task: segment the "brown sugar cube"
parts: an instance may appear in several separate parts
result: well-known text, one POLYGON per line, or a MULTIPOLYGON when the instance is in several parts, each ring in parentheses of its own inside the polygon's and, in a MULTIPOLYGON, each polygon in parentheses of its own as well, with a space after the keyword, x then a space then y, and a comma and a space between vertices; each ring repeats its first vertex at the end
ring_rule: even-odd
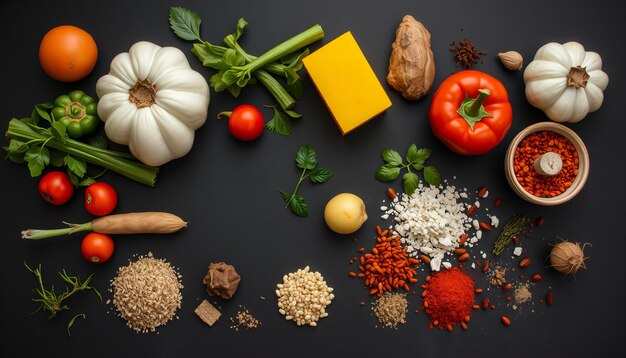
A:
POLYGON ((217 309, 206 300, 203 300, 201 304, 195 309, 195 313, 207 324, 211 326, 220 318, 221 314, 217 309))

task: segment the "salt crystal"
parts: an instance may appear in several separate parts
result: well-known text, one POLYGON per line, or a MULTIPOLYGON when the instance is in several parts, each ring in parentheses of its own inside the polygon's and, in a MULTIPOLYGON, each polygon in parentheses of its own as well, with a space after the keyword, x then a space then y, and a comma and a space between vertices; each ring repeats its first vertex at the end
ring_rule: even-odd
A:
POLYGON ((520 256, 523 250, 522 247, 515 247, 513 251, 513 254, 516 256, 520 256))

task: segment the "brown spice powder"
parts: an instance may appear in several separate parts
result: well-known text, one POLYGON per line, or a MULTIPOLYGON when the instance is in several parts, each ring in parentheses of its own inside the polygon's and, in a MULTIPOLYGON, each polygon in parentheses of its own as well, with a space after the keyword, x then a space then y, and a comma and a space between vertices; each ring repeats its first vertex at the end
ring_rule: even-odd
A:
POLYGON ((523 284, 521 285, 515 289, 514 294, 514 298, 515 302, 517 305, 526 303, 532 299, 532 294, 530 290, 529 289, 528 284, 523 284))
POLYGON ((396 328, 398 324, 404 323, 406 322, 406 318, 408 303, 405 294, 385 292, 376 302, 376 304, 373 310, 377 318, 385 327, 396 328))
POLYGON ((497 265, 494 269, 489 272, 491 272, 491 276, 488 281, 492 286, 501 287, 506 283, 506 277, 505 277, 507 269, 506 268, 499 265, 497 265))
POLYGON ((233 324, 230 328, 236 330, 234 331, 239 331, 239 328, 242 327, 249 329, 257 328, 261 324, 259 320, 255 319, 249 312, 246 308, 239 305, 240 309, 235 316, 230 318, 230 319, 233 324))

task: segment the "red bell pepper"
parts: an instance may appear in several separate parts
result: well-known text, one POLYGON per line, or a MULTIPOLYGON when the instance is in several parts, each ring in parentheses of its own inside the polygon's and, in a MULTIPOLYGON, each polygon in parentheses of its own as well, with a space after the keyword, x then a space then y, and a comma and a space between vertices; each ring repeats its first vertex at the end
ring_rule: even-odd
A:
POLYGON ((440 86, 433 97, 429 113, 431 128, 435 136, 455 152, 464 155, 478 155, 488 152, 501 142, 512 124, 512 108, 508 100, 508 93, 501 82, 488 74, 473 70, 465 70, 448 77, 440 86))

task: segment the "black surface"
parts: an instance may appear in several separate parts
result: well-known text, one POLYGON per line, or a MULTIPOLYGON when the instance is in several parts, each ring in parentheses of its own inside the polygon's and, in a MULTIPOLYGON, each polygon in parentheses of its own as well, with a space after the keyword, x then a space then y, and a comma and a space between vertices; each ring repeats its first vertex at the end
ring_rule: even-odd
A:
MULTIPOLYGON (((618 1, 476 1, 268 1, 158 1, 46 2, 4 0, 0 6, 5 37, 1 62, 4 100, 0 113, 4 127, 11 117, 28 115, 34 105, 76 88, 95 94, 95 81, 107 72, 111 59, 141 39, 183 49, 193 68, 208 78, 213 72, 202 67, 189 51, 190 45, 174 36, 167 23, 169 5, 184 5, 197 11, 203 20, 202 37, 216 44, 234 28, 237 18, 244 16, 250 25, 241 43, 250 53, 259 53, 318 22, 326 32, 325 43, 351 29, 380 80, 384 80, 395 29, 404 14, 412 14, 431 31, 437 70, 435 85, 457 70, 448 49, 449 42, 467 37, 488 54, 476 69, 492 74, 506 84, 514 110, 514 124, 503 143, 485 156, 465 157, 453 154, 432 136, 426 117, 430 99, 408 103, 383 82, 394 106, 383 115, 343 138, 305 73, 306 94, 296 107, 305 117, 296 124, 290 139, 266 132, 256 143, 239 143, 228 134, 225 122, 214 120, 216 113, 241 103, 264 104, 272 101, 261 87, 247 88, 237 101, 225 93, 212 94, 207 123, 198 131, 192 153, 162 167, 156 189, 149 188, 112 173, 102 178, 118 189, 120 200, 117 213, 160 210, 176 213, 190 222, 189 228, 170 236, 117 236, 115 256, 101 267, 88 264, 80 254, 80 235, 41 242, 25 242, 18 239, 21 228, 56 228, 64 220, 78 222, 89 221, 80 193, 62 208, 48 205, 37 195, 37 178, 30 178, 26 167, 0 160, 1 226, 0 355, 7 357, 64 356, 126 357, 253 356, 387 356, 452 357, 463 356, 536 357, 624 356, 624 342, 624 146, 625 124, 623 111, 624 75, 624 5, 618 1), (431 163, 439 168, 443 176, 471 190, 487 184, 491 200, 499 196, 505 204, 494 212, 504 221, 516 212, 545 217, 545 224, 523 243, 536 264, 526 273, 541 272, 546 279, 533 290, 536 302, 550 285, 556 303, 549 308, 539 302, 520 313, 506 308, 504 299, 493 292, 489 294, 499 307, 494 311, 473 313, 469 331, 430 331, 425 313, 414 314, 422 300, 411 294, 408 322, 397 330, 376 328, 377 321, 371 314, 366 290, 346 273, 353 269, 347 262, 360 246, 371 247, 387 185, 374 180, 373 173, 380 164, 379 149, 394 148, 403 151, 412 143, 434 149, 431 163), (541 44, 577 40, 590 50, 600 53, 610 80, 602 109, 571 126, 587 144, 592 164, 588 184, 575 200, 557 207, 539 207, 523 202, 506 184, 502 164, 507 144, 520 129, 547 118, 525 100, 522 72, 507 72, 495 57, 497 52, 514 49, 523 54, 527 64, 541 44), (149 250, 180 268, 185 286, 180 318, 159 329, 159 334, 136 334, 113 314, 112 306, 101 304, 91 294, 70 299, 71 310, 48 322, 44 313, 29 315, 36 305, 30 301, 34 280, 21 264, 25 260, 32 264, 42 263, 48 281, 62 268, 84 276, 95 271, 94 283, 105 295, 108 282, 133 254, 146 254, 149 250), (65 84, 54 81, 42 72, 36 55, 41 37, 51 28, 63 24, 77 25, 91 33, 99 45, 99 62, 91 75, 78 83, 65 84), (308 265, 322 273, 337 294, 326 317, 317 328, 297 327, 278 314, 273 290, 284 274, 308 265), (234 299, 221 303, 223 318, 210 329, 192 311, 205 295, 201 281, 209 262, 224 261, 234 264, 244 279, 234 299), (291 190, 299 174, 292 159, 298 147, 309 142, 317 151, 320 163, 334 171, 335 177, 325 185, 304 184, 299 191, 310 204, 311 216, 303 220, 286 211, 276 190, 291 190), (322 211, 327 199, 340 192, 352 192, 365 199, 370 218, 357 234, 344 237, 331 233, 324 225, 322 211), (558 242, 556 236, 590 243, 588 269, 571 280, 543 267, 550 243, 558 242), (229 321, 240 305, 247 307, 263 324, 257 330, 234 332, 229 321), (64 333, 67 321, 75 312, 84 312, 88 319, 77 321, 71 338, 64 333), (512 325, 504 329, 498 318, 503 313, 512 318, 512 325)), ((489 251, 495 234, 491 232, 473 252, 489 251)), ((476 272, 477 286, 486 287, 483 277, 476 272)))

